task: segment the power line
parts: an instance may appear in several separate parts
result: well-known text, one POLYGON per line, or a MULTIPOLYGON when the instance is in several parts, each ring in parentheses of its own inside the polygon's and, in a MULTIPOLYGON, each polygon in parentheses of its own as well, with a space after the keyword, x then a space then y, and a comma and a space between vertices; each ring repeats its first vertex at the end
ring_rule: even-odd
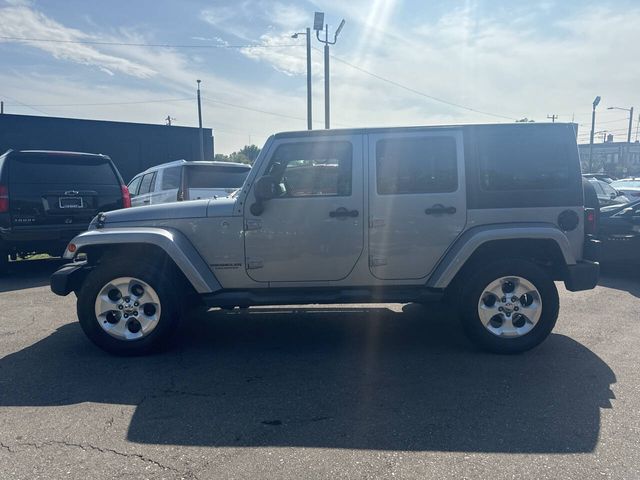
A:
MULTIPOLYGON (((16 105, 12 104, 7 104, 7 106, 15 106, 22 105, 30 108, 35 107, 75 107, 90 106, 133 105, 138 104, 159 103, 163 103, 185 101, 190 101, 194 98, 178 98, 174 99, 161 99, 141 101, 119 102, 82 103, 54 104, 29 104, 29 105, 19 102, 16 105)), ((11 101, 17 102, 15 99, 11 101)))
POLYGON ((257 48, 271 48, 294 47, 302 47, 302 44, 247 44, 237 45, 215 44, 180 44, 158 43, 125 42, 105 41, 81 40, 66 40, 42 38, 22 37, 4 36, 0 36, 0 39, 27 42, 59 43, 66 44, 83 44, 92 45, 115 46, 133 46, 146 47, 169 48, 205 48, 228 49, 257 48))
MULTIPOLYGON (((454 107, 481 114, 509 120, 517 120, 517 118, 477 109, 440 98, 428 94, 402 84, 398 82, 369 71, 361 67, 331 54, 331 57, 337 61, 346 65, 356 70, 371 76, 379 80, 432 100, 441 103, 454 107)), ((320 51, 320 49, 314 47, 315 50, 320 51)))
MULTIPOLYGON (((202 99, 206 102, 223 105, 264 114, 285 118, 289 119, 306 121, 306 118, 294 116, 289 115, 255 108, 245 106, 222 101, 218 100, 215 100, 203 97, 202 99)), ((348 125, 336 123, 338 125, 344 127, 351 127, 351 125, 348 125)), ((320 121, 316 121, 313 123, 323 123, 320 121)))
MULTIPOLYGON (((21 106, 29 108, 44 115, 49 116, 50 114, 31 105, 26 104, 20 101, 5 94, 2 94, 1 96, 10 100, 21 106)), ((9 106, 13 106, 11 105, 6 105, 9 106)))

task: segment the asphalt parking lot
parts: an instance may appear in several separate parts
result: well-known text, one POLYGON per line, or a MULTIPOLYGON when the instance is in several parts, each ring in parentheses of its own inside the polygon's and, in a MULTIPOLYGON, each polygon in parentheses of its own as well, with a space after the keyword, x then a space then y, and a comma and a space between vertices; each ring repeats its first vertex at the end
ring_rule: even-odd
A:
POLYGON ((606 271, 597 290, 572 294, 561 289, 561 315, 554 334, 536 350, 517 356, 497 356, 474 351, 443 306, 393 305, 257 308, 246 313, 211 311, 187 322, 173 352, 142 358, 115 358, 88 343, 75 320, 75 297, 59 298, 49 292, 47 279, 58 263, 43 261, 15 264, 11 273, 0 280, 0 479, 221 478, 227 479, 286 478, 493 478, 595 478, 640 478, 640 280, 634 268, 606 271))

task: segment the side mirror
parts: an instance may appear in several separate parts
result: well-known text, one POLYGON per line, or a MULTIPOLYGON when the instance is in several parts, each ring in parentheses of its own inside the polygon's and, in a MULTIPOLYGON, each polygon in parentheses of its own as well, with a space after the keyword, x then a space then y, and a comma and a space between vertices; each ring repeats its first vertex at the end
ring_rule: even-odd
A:
POLYGON ((276 178, 270 175, 265 175, 256 181, 254 188, 254 194, 256 201, 250 207, 250 212, 256 216, 260 216, 264 211, 264 202, 265 202, 276 197, 278 185, 276 178))
POLYGON ((254 194, 257 201, 263 202, 271 199, 276 197, 277 189, 278 184, 276 178, 270 175, 266 175, 257 180, 254 189, 254 194))

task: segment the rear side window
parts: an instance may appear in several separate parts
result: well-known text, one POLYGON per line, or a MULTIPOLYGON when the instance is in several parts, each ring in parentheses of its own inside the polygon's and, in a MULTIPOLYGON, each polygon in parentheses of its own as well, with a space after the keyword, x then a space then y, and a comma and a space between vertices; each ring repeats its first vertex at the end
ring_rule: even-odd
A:
POLYGON ((149 193, 153 188, 153 186, 155 178, 155 172, 153 173, 145 174, 142 178, 139 191, 138 190, 138 194, 142 194, 149 193))
POLYGON ((457 190, 458 181, 457 174, 457 162, 456 143, 454 137, 425 137, 397 138, 379 140, 376 145, 376 173, 377 191, 379 195, 400 194, 417 194, 453 192, 457 190))
POLYGON ((173 167, 162 170, 162 182, 161 189, 164 190, 178 189, 180 185, 181 167, 173 167))
POLYGON ((251 168, 218 166, 214 165, 210 166, 204 165, 193 165, 185 167, 188 178, 187 183, 189 188, 199 188, 203 189, 212 188, 219 188, 228 189, 241 187, 251 168))
POLYGON ((478 143, 478 151, 480 182, 481 189, 487 191, 557 190, 566 188, 569 184, 570 172, 566 145, 559 138, 552 136, 547 136, 525 129, 512 129, 508 135, 488 134, 481 137, 478 143))
POLYGON ((62 184, 85 185, 111 185, 120 183, 108 159, 97 157, 46 155, 21 155, 11 158, 9 172, 11 184, 62 184))

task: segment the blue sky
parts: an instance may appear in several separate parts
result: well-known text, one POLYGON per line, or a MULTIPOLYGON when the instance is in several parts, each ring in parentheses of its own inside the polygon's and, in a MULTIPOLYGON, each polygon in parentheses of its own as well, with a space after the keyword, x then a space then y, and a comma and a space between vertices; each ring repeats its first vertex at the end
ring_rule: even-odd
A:
MULTIPOLYGON (((547 114, 559 114, 559 121, 578 121, 582 140, 588 129, 590 103, 597 94, 603 96, 596 129, 611 131, 619 141, 625 139, 626 111, 606 110, 606 106, 640 107, 640 63, 634 55, 639 38, 640 6, 637 1, 510 1, 326 0, 300 1, 236 0, 128 1, 90 2, 78 0, 0 0, 0 81, 0 96, 6 103, 6 112, 157 123, 170 114, 178 125, 196 125, 195 79, 202 79, 204 124, 216 132, 216 151, 228 153, 250 142, 260 145, 271 132, 306 128, 304 39, 292 40, 289 35, 311 24, 314 10, 323 10, 332 29, 345 17, 346 25, 332 53, 332 126, 372 126, 505 121, 525 117, 545 122, 547 114), (71 42, 98 42, 217 46, 213 48, 166 48, 71 42), (64 40, 60 42, 20 41, 15 38, 64 40), (257 47, 234 48, 243 44, 257 47)), ((313 50, 314 121, 319 129, 323 126, 322 53, 313 50)))

